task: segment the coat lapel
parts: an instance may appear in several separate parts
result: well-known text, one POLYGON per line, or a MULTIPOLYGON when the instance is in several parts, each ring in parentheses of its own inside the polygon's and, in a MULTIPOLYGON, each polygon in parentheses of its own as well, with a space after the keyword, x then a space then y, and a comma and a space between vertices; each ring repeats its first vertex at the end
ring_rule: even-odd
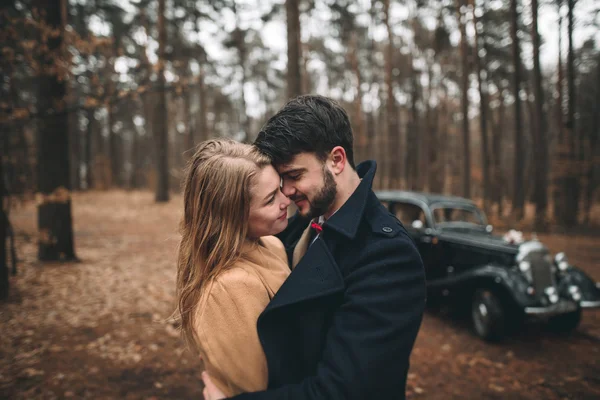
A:
MULTIPOLYGON (((329 295, 344 290, 344 282, 337 265, 322 238, 318 237, 315 241, 308 249, 305 254, 265 309, 265 313, 281 307, 329 295)), ((303 237, 308 234, 304 232, 303 237)))

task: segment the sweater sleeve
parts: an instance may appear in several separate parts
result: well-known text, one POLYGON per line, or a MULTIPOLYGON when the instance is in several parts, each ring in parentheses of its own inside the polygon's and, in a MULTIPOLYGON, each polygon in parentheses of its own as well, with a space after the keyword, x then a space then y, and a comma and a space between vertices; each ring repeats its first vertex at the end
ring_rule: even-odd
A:
POLYGON ((259 278, 243 270, 231 270, 215 281, 211 288, 206 301, 200 309, 196 324, 207 371, 214 379, 218 387, 227 395, 232 395, 266 389, 268 377, 266 360, 256 329, 258 317, 269 302, 268 293, 259 278))

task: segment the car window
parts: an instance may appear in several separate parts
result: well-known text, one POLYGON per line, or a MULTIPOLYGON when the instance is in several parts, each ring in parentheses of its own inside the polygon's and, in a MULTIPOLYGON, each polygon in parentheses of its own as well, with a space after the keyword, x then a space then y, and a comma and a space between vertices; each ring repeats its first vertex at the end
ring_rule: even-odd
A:
POLYGON ((472 209, 449 207, 439 207, 433 209, 433 214, 436 224, 445 223, 459 222, 463 222, 481 225, 483 222, 479 213, 472 209))
POLYGON ((421 207, 412 204, 404 203, 396 203, 393 208, 393 212, 398 219, 406 226, 411 226, 415 220, 420 220, 425 226, 426 222, 425 215, 421 207))

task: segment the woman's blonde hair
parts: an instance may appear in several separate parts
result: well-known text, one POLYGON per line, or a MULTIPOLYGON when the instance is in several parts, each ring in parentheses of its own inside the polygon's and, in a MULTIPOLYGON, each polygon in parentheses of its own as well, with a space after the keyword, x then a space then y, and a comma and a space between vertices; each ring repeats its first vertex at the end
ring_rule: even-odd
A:
POLYGON ((178 251, 178 261, 176 287, 177 291, 177 307, 176 314, 181 323, 182 332, 185 340, 193 348, 197 345, 197 340, 194 328, 194 320, 202 289, 208 281, 233 264, 240 256, 242 246, 246 240, 251 197, 250 190, 255 176, 261 169, 270 164, 269 158, 263 155, 253 146, 226 139, 213 139, 201 143, 188 163, 186 170, 184 184, 184 213, 180 228, 182 235, 178 251))

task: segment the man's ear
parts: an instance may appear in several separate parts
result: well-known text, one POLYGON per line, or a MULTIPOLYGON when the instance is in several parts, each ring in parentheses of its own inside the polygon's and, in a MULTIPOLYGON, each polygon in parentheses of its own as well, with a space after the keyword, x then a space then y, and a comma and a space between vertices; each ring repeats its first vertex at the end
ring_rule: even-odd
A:
POLYGON ((326 162, 330 163, 329 168, 334 175, 338 175, 344 171, 347 162, 347 158, 345 150, 342 146, 336 146, 331 150, 329 160, 326 162))

